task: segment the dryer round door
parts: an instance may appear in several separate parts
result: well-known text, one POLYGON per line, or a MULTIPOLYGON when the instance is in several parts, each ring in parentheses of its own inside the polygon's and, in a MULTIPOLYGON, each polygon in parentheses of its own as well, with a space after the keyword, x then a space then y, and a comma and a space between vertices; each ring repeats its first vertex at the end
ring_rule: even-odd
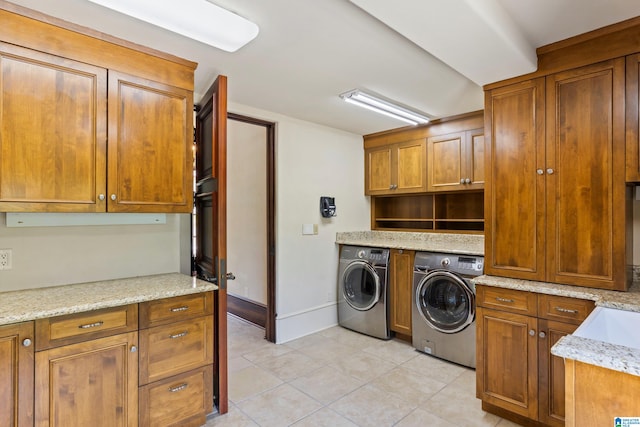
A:
POLYGON ((374 268, 367 262, 360 260, 355 260, 346 267, 342 277, 342 293, 347 303, 353 308, 360 311, 365 311, 371 309, 379 301, 380 293, 380 279, 374 268))
POLYGON ((472 323, 475 317, 475 297, 473 292, 461 277, 446 271, 435 270, 428 274, 421 280, 416 288, 415 303, 420 314, 430 327, 444 333, 457 333, 472 323))

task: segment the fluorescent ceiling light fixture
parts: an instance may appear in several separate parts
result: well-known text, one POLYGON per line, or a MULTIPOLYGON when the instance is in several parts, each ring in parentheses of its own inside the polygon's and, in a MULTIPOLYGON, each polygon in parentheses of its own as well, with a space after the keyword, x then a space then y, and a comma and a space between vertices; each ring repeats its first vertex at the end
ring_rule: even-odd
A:
POLYGON ((386 100, 384 100, 356 89, 341 94, 340 97, 345 101, 353 104, 405 122, 414 125, 428 123, 430 119, 423 115, 394 104, 386 100))
POLYGON ((259 29, 256 24, 223 8, 204 0, 89 0, 89 1, 190 38, 229 52, 234 52, 252 40, 257 36, 259 29))

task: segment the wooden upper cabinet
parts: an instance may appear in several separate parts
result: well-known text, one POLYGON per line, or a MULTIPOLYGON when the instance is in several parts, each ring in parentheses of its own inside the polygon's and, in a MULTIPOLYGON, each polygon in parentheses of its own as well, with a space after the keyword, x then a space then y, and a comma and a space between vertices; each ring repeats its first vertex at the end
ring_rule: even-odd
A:
POLYGON ((631 251, 626 250, 630 211, 630 206, 625 187, 625 148, 623 143, 625 126, 624 73, 624 59, 620 58, 488 91, 486 101, 487 170, 491 174, 485 189, 486 210, 485 239, 486 274, 625 291, 628 285, 625 268, 631 251))
POLYGON ((0 17, 3 23, 0 35, 0 212, 191 212, 193 195, 192 182, 193 150, 193 84, 195 63, 76 26, 17 7, 17 14, 0 4, 0 17))
POLYGON ((191 91, 146 80, 122 73, 109 71, 109 133, 108 158, 109 171, 108 194, 109 212, 189 212, 192 204, 192 173, 193 157, 191 144, 184 143, 192 138, 192 116, 193 96, 191 91))
POLYGON ((546 146, 545 179, 546 183, 547 229, 546 236, 547 280, 553 282, 622 290, 626 289, 625 269, 627 262, 625 254, 626 195, 625 188, 625 156, 624 137, 625 119, 624 115, 625 65, 623 57, 594 65, 555 74, 547 77, 546 146))
POLYGON ((428 191, 476 190, 484 188, 484 129, 477 129, 440 136, 435 136, 427 138, 428 178, 428 191))
POLYGON ((640 111, 639 107, 640 103, 640 54, 631 55, 626 58, 626 100, 625 98, 626 108, 626 181, 631 182, 640 182, 640 111))
POLYGON ((426 192, 426 143, 425 138, 372 148, 365 149, 365 195, 401 194, 421 192, 426 192))
POLYGON ((0 42, 0 211, 58 211, 97 212, 106 210, 106 202, 97 196, 106 190, 106 141, 107 73, 105 69, 0 42))
POLYGON ((487 91, 485 102, 485 129, 487 182, 485 186, 485 273, 489 274, 533 280, 544 280, 544 226, 545 222, 544 177, 537 172, 544 167, 544 98, 544 79, 541 78, 487 91))
POLYGON ((34 339, 34 327, 33 322, 26 322, 12 325, 0 326, 0 426, 23 427, 33 426, 34 420, 33 416, 34 394, 34 347, 32 343, 34 339))

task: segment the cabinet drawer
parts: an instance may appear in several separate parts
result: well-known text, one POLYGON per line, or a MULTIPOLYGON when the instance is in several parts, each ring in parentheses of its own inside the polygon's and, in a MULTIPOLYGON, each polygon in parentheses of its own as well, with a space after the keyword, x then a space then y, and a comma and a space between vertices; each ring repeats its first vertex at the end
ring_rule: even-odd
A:
POLYGON ((213 363, 213 315, 156 327, 140 331, 139 337, 140 353, 140 384, 145 384, 209 364, 213 363))
POLYGON ((537 295, 530 292, 501 288, 486 286, 476 286, 476 297, 477 305, 481 306, 510 312, 536 316, 537 310, 537 295))
POLYGON ((213 292, 205 292, 196 294, 174 297, 145 302, 140 304, 140 329, 166 324, 194 317, 213 314, 213 292))
POLYGON ((140 412, 140 427, 165 426, 196 427, 204 424, 206 415, 213 411, 213 368, 211 364, 201 368, 141 387, 139 392, 140 402, 139 406, 140 412))
POLYGON ((132 304, 126 306, 122 306, 50 318, 36 320, 36 351, 66 345, 137 330, 138 326, 138 304, 132 304))
POLYGON ((539 294, 538 297, 538 313, 540 318, 562 321, 578 325, 591 313, 595 306, 593 301, 560 296, 548 295, 539 294))

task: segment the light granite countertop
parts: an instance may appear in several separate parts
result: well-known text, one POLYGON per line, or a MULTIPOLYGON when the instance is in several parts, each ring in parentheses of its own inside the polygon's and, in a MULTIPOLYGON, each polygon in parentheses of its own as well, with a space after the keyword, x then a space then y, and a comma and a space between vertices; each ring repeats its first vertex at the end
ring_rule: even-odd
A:
MULTIPOLYGON (((600 306, 617 309, 640 312, 640 284, 634 283, 627 292, 612 291, 574 286, 499 277, 484 275, 471 280, 476 284, 539 293, 585 299, 594 301, 596 306, 600 306)), ((563 336, 550 350, 554 355, 634 375, 640 376, 640 349, 619 345, 572 335, 563 336)))
POLYGON ((142 302, 164 298, 211 291, 218 289, 216 285, 185 275, 177 273, 164 274, 59 286, 4 292, 0 293, 0 325, 8 324, 75 313, 142 302))
POLYGON ((394 249, 399 249, 471 255, 483 256, 484 252, 484 236, 476 234, 464 234, 417 232, 375 231, 356 231, 354 232, 340 232, 336 234, 336 243, 341 244, 359 246, 380 247, 394 249))

